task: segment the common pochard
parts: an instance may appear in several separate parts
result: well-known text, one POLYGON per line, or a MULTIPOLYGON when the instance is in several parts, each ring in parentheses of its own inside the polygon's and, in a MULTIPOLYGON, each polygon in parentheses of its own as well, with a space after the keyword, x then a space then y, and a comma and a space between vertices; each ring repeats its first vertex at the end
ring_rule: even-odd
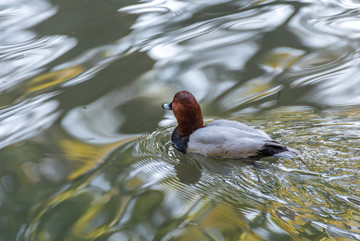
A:
POLYGON ((221 119, 213 121, 204 125, 202 112, 200 106, 194 96, 189 91, 181 91, 175 94, 173 101, 162 105, 163 109, 172 110, 177 120, 178 124, 172 134, 171 139, 176 149, 184 153, 198 153, 210 157, 237 158, 243 158, 263 156, 272 156, 281 153, 290 152, 296 155, 296 150, 287 147, 271 139, 264 131, 255 129, 239 122, 221 119))

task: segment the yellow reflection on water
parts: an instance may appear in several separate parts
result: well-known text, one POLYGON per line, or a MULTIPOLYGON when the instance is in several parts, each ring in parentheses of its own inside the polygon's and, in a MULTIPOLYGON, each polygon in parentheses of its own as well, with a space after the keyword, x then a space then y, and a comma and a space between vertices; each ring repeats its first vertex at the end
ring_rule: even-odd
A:
POLYGON ((262 61, 264 65, 274 68, 290 69, 293 65, 297 63, 304 55, 304 52, 299 50, 288 48, 279 48, 270 53, 269 53, 263 57, 262 61))
POLYGON ((198 240, 224 240, 224 239, 237 236, 239 241, 244 240, 264 240, 262 237, 253 232, 250 226, 246 221, 246 219, 242 213, 236 210, 232 204, 225 202, 214 202, 211 200, 207 200, 197 212, 190 215, 188 215, 189 224, 173 240, 181 241, 198 240))
POLYGON ((84 67, 80 66, 74 66, 72 67, 44 74, 31 80, 28 87, 27 88, 27 93, 31 93, 36 91, 43 90, 56 85, 67 81, 77 76, 85 71, 84 67))
POLYGON ((78 164, 77 169, 73 173, 69 175, 68 179, 71 180, 75 179, 80 176, 92 169, 96 167, 96 165, 103 161, 108 153, 113 149, 125 143, 135 139, 136 138, 130 138, 118 142, 100 146, 97 146, 78 141, 79 140, 71 140, 65 139, 60 141, 59 144, 65 153, 65 155, 68 159, 72 160, 78 164))

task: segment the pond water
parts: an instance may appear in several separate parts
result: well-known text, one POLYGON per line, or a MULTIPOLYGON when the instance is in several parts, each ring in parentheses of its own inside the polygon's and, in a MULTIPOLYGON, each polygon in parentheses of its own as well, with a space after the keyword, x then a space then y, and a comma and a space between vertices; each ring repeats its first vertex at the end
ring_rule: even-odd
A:
POLYGON ((0 241, 91 240, 101 241, 146 240, 360 240, 360 2, 356 0, 289 1, 165 0, 122 1, 118 0, 1 0, 0 5, 0 172, 0 241), (221 118, 236 120, 265 131, 276 140, 302 152, 295 158, 265 158, 258 160, 227 160, 180 153, 171 145, 170 136, 176 124, 173 114, 162 109, 161 104, 170 100, 177 91, 186 89, 192 92, 200 102, 206 122, 221 118))

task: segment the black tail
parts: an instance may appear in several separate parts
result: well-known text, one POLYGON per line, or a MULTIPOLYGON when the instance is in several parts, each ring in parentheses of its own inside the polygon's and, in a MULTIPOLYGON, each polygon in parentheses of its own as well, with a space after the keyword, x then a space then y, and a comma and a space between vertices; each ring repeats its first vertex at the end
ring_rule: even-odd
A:
POLYGON ((285 146, 275 141, 269 140, 271 141, 266 141, 266 142, 262 148, 262 149, 258 151, 258 154, 261 156, 271 156, 284 152, 289 151, 289 149, 285 146))

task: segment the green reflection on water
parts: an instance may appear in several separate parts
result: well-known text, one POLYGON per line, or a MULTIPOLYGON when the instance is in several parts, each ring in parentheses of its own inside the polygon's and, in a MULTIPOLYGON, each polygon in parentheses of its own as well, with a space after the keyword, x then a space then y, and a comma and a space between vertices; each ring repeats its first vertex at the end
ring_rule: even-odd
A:
MULTIPOLYGON (((261 116, 249 116, 241 118, 243 122, 265 129, 279 140, 303 152, 297 159, 266 159, 257 161, 210 159, 195 155, 185 155, 176 151, 169 141, 172 128, 159 130, 150 135, 110 145, 94 146, 74 142, 70 145, 59 144, 63 152, 57 152, 57 159, 63 163, 57 163, 41 159, 64 175, 51 179, 51 168, 42 170, 33 167, 33 174, 28 167, 36 164, 45 151, 35 142, 14 146, 0 157, 13 160, 4 165, 3 171, 12 176, 14 188, 5 195, 18 207, 3 206, 2 221, 6 214, 9 221, 16 223, 28 223, 20 240, 113 240, 120 237, 124 240, 224 240, 308 240, 339 239, 343 236, 351 237, 351 232, 355 233, 359 221, 358 216, 358 157, 353 157, 352 149, 356 149, 358 136, 347 136, 346 132, 358 127, 359 116, 353 111, 341 112, 343 119, 323 117, 311 112, 291 112, 282 110, 261 116), (27 162, 22 164, 23 155, 27 155, 27 162), (333 132, 341 128, 343 134, 333 132), (321 137, 317 136, 318 131, 325 134, 321 137), (67 152, 79 154, 69 156, 67 152)), ((58 143, 66 143, 72 140, 65 136, 58 143)), ((6 222, 8 229, 1 234, 11 233, 10 222, 6 222)), ((5 192, 7 186, 1 186, 5 192)))

